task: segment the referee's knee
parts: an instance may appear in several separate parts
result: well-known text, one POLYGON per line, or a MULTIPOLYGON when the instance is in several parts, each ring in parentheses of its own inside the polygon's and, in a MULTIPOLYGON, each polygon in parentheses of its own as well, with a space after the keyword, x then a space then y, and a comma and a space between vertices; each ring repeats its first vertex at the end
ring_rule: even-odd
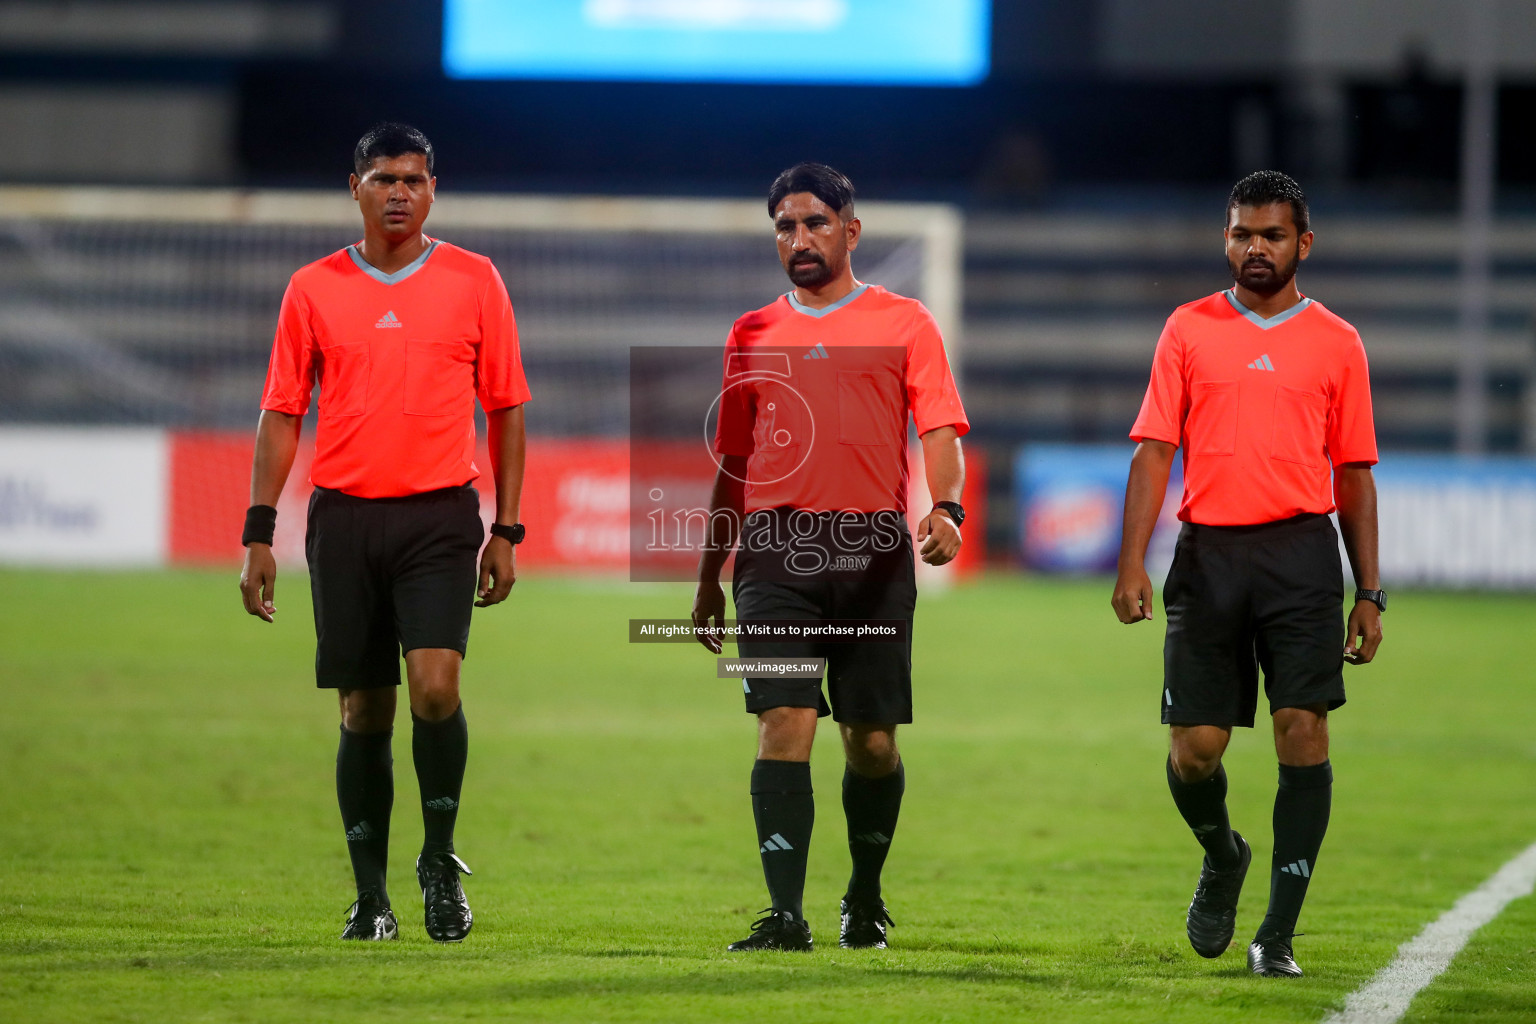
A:
POLYGON ((396 708, 395 691, 393 687, 372 689, 341 689, 338 693, 343 727, 349 732, 357 734, 369 734, 387 732, 392 726, 396 708))
POLYGON ((894 728, 844 726, 844 742, 847 764, 856 774, 869 778, 879 778, 890 774, 896 770, 900 762, 900 755, 896 742, 894 728))
POLYGON ((1181 782, 1192 783, 1206 779, 1216 772, 1220 766, 1226 745, 1224 736, 1203 736, 1198 733, 1179 735, 1180 730, 1175 732, 1170 748, 1169 762, 1173 772, 1181 782))
POLYGON ((406 653, 407 672, 411 711, 416 717, 428 722, 439 722, 451 717, 460 706, 459 675, 462 656, 457 650, 441 649, 413 649, 406 653))
POLYGON ((1221 756, 1219 752, 1211 754, 1196 754, 1186 751, 1181 754, 1176 752, 1169 757, 1173 771, 1181 782, 1190 783, 1201 781, 1213 775, 1221 765, 1221 756))
POLYGON ((411 704, 412 713, 418 718, 428 722, 439 722, 451 717, 458 709, 461 703, 457 686, 446 687, 426 689, 412 695, 411 704))

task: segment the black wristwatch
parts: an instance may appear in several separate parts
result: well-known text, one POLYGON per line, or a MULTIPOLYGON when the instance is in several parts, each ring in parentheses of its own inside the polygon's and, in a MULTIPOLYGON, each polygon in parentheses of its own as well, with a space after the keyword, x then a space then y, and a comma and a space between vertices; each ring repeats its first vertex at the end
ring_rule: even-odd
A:
POLYGON ((958 502, 950 501, 938 501, 933 504, 934 510, 942 509, 948 513, 957 527, 963 524, 966 515, 964 507, 958 502))
POLYGON ((1356 602, 1364 600, 1375 604, 1382 613, 1386 610, 1387 596, 1385 590, 1375 590, 1357 589, 1354 596, 1356 602))
POLYGON ((497 523, 491 525, 490 532, 492 536, 506 539, 513 545, 520 544, 525 539, 526 531, 524 524, 516 523, 509 526, 497 523))

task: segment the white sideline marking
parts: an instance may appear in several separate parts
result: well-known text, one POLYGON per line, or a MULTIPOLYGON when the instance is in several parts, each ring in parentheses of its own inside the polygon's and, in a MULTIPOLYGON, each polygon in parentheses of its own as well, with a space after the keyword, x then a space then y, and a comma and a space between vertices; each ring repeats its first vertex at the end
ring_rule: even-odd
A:
POLYGON ((1325 1018, 1322 1024, 1395 1024, 1407 1010, 1415 995, 1442 973, 1475 932, 1496 917, 1513 900, 1530 895, 1536 888, 1536 844, 1531 845, 1511 860, 1477 889, 1462 897, 1449 911, 1423 929, 1416 937, 1400 947, 1394 959, 1366 985, 1347 996, 1344 1007, 1325 1018))

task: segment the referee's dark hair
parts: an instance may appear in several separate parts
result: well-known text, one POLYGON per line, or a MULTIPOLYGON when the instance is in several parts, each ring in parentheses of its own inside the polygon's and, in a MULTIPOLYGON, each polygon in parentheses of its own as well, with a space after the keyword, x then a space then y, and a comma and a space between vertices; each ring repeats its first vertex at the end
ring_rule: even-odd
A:
POLYGON ((1230 194, 1227 209, 1227 219, 1230 223, 1231 212, 1238 206, 1263 206, 1275 203, 1289 203, 1293 212, 1293 222, 1299 235, 1309 231, 1309 208, 1305 194, 1297 182, 1282 172, 1271 170, 1261 170, 1249 174, 1236 183, 1230 194))
POLYGON ((778 206, 788 194, 810 193, 846 219, 852 215, 854 200, 854 188, 850 180, 840 172, 824 164, 812 162, 802 162, 780 173, 773 182, 768 193, 767 207, 771 218, 778 206))
POLYGON ((360 177, 366 174, 378 157, 391 158, 411 153, 419 153, 425 156, 428 175, 434 175, 435 155, 433 146, 424 134, 416 128, 398 122, 382 122, 371 127, 358 141, 354 151, 354 171, 360 177))

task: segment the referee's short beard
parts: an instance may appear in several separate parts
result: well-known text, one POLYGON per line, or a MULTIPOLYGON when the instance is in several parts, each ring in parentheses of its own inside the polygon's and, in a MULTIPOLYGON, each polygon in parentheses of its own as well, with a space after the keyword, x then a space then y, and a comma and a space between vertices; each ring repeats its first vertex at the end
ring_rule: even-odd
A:
POLYGON ((798 287, 816 288, 828 283, 836 276, 833 270, 819 254, 807 253, 794 258, 786 269, 787 274, 792 283, 798 287))
POLYGON ((1229 271, 1235 283, 1253 293, 1267 298, 1279 292, 1294 278, 1300 262, 1298 241, 1297 247, 1288 263, 1278 269, 1270 262, 1261 258, 1245 258, 1240 264, 1229 261, 1229 271))

